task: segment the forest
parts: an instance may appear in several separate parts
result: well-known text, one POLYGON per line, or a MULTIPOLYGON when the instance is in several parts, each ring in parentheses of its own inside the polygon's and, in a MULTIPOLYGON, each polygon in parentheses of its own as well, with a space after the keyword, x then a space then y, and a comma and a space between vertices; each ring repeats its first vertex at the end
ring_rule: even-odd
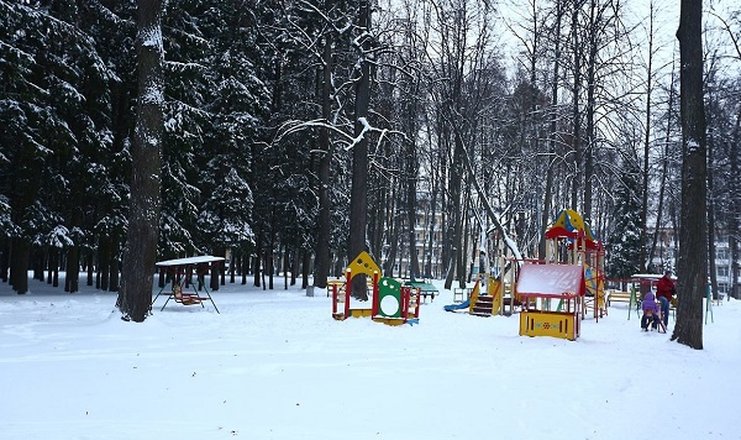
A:
MULTIPOLYGON (((168 0, 160 16, 164 51, 162 117, 157 259, 207 254, 229 257, 224 279, 274 289, 274 275, 289 274, 290 282, 323 287, 359 249, 368 249, 388 275, 466 280, 483 240, 491 253, 510 239, 525 256, 536 258, 544 253, 543 231, 563 208, 578 210, 607 248, 607 276, 618 279, 653 268, 666 234, 676 240, 681 221, 682 152, 676 5, 671 1, 562 0, 168 0)), ((57 286, 63 270, 63 290, 77 292, 81 279, 103 290, 118 291, 129 218, 137 101, 137 2, 132 0, 0 0, 0 267, 0 278, 20 294, 29 290, 29 275, 57 286)), ((703 5, 703 87, 707 133, 707 256, 720 239, 727 241, 735 280, 738 276, 741 204, 738 157, 741 137, 741 7, 717 0, 703 5)))

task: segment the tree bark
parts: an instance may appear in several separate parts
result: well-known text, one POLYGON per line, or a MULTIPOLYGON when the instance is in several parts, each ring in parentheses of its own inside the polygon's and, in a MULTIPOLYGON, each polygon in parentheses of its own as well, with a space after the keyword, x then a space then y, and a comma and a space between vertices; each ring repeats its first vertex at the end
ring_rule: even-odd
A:
MULTIPOLYGON (((318 176, 319 180, 318 185, 319 212, 317 236, 315 251, 316 255, 314 275, 314 285, 320 289, 326 288, 329 269, 330 248, 331 210, 329 195, 330 175, 330 164, 332 156, 329 129, 323 126, 319 132, 319 147, 320 151, 318 176)), ((332 43, 332 35, 328 32, 325 38, 325 43, 323 55, 322 104, 322 119, 328 125, 331 117, 332 43)), ((328 11, 332 2, 327 0, 326 7, 328 11)))
POLYGON ((582 50, 579 40, 579 33, 578 18, 580 10, 584 0, 575 0, 572 13, 572 25, 573 53, 574 67, 573 65, 574 77, 572 107, 572 158, 573 172, 571 190, 571 199, 570 204, 572 209, 578 211, 578 191, 581 181, 580 177, 581 155, 581 134, 580 130, 581 126, 581 113, 579 105, 580 100, 581 76, 581 62, 582 50))
POLYGON ((65 286, 64 290, 67 292, 72 293, 79 291, 79 281, 80 257, 79 247, 76 245, 69 248, 67 255, 66 266, 65 286))
MULTIPOLYGON (((351 195, 350 230, 348 260, 354 259, 358 254, 366 249, 367 203, 368 161, 368 134, 363 134, 367 120, 370 97, 370 64, 366 57, 370 56, 367 51, 370 45, 370 35, 365 35, 360 42, 360 77, 356 83, 355 108, 355 128, 354 133, 356 137, 361 136, 360 140, 353 146, 353 157, 351 195)), ((371 14, 369 0, 361 0, 359 8, 359 15, 358 26, 361 32, 369 33, 371 14)), ((367 300, 367 289, 364 275, 353 279, 352 290, 352 296, 357 299, 367 300)))
MULTIPOLYGON (((647 73, 646 100, 646 112, 643 165, 642 174, 642 204, 641 208, 640 255, 642 271, 651 265, 652 252, 647 252, 646 248, 647 236, 648 199, 649 195, 648 183, 649 179, 650 139, 651 127, 651 108, 652 86, 653 41, 654 7, 651 1, 649 8, 648 60, 647 73)), ((657 220, 654 237, 658 235, 659 224, 657 220)), ((671 103, 672 98, 670 94, 669 99, 671 103)), ((671 106, 669 114, 671 116, 671 106)), ((659 190, 663 191, 663 187, 659 190)))
POLYGON ((664 203, 666 188, 666 183, 668 175, 669 151, 671 136, 672 119, 675 90, 674 89, 674 66, 672 66, 672 72, 670 82, 667 123, 664 140, 664 145, 662 163, 662 169, 661 182, 659 188, 658 205, 657 209, 656 230, 653 236, 652 243, 646 259, 649 263, 653 260, 659 235, 659 231, 662 225, 662 220, 664 208, 664 203))
POLYGON ((162 0, 139 0, 137 24, 138 86, 137 118, 132 153, 133 174, 131 184, 128 228, 121 282, 117 305, 122 314, 122 319, 143 323, 149 311, 152 297, 153 277, 156 258, 160 209, 160 192, 161 180, 160 171, 163 122, 164 79, 163 75, 164 55, 161 28, 162 0))
MULTIPOLYGON (((558 124, 558 101, 559 79, 559 70, 561 54, 560 44, 561 42, 561 25, 563 13, 562 0, 556 0, 556 21, 554 33, 554 42, 555 46, 554 51, 553 74, 551 90, 551 101, 549 153, 553 157, 556 153, 556 143, 558 124)), ((545 232, 549 224, 551 213, 551 207, 553 188, 553 178, 555 162, 554 158, 550 156, 546 173, 543 210, 541 220, 541 237, 539 243, 538 251, 540 260, 546 260, 546 245, 545 232)))
POLYGON ((586 224, 592 226, 592 177, 594 165, 594 147, 596 136, 595 120, 596 105, 595 94, 598 47, 597 34, 601 21, 598 16, 597 7, 597 0, 590 0, 590 17, 589 50, 587 72, 586 143, 583 154, 584 154, 584 191, 583 210, 582 215, 586 224))
POLYGON ((713 299, 717 299, 718 289, 716 259, 715 230, 715 195, 713 190, 714 186, 713 160, 714 144, 714 139, 712 135, 707 135, 707 165, 707 189, 707 228, 708 232, 707 239, 708 270, 713 299))
POLYGON ((10 271, 10 283, 17 294, 25 294, 28 290, 28 269, 30 256, 31 246, 29 242, 24 238, 18 237, 12 239, 12 249, 10 271))
POLYGON ((703 96, 702 8, 702 2, 697 0, 681 0, 680 22, 677 34, 680 47, 680 110, 682 125, 682 145, 683 153, 682 176, 682 202, 680 232, 680 246, 678 268, 679 285, 678 289, 679 301, 676 324, 671 339, 695 349, 703 349, 703 299, 705 295, 707 279, 706 168, 706 127, 703 96))
MULTIPOLYGON (((732 195, 730 203, 729 238, 730 261, 729 272, 731 276, 729 288, 730 292, 729 297, 741 298, 741 291, 737 282, 739 275, 740 268, 739 259, 739 249, 738 231, 740 230, 739 219, 741 219, 741 188, 739 188, 739 179, 732 179, 729 186, 729 191, 732 195)), ((741 108, 736 117, 736 124, 734 130, 733 142, 731 143, 730 166, 731 176, 739 176, 738 151, 741 144, 741 108)))

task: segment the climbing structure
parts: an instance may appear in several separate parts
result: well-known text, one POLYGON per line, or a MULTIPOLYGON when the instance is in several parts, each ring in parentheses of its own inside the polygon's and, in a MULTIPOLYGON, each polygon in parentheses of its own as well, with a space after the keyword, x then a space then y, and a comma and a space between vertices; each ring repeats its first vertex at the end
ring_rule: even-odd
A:
POLYGON ((583 318, 589 311, 597 321, 607 313, 605 297, 604 248, 601 242, 595 238, 590 229, 579 213, 570 209, 564 209, 559 215, 553 225, 548 228, 545 234, 547 246, 546 263, 554 263, 578 265, 582 267, 586 291, 580 312, 583 318))
POLYGON ((406 323, 416 323, 419 317, 420 301, 419 289, 403 285, 395 279, 386 277, 380 278, 380 269, 373 259, 367 252, 363 251, 354 259, 349 264, 345 271, 345 284, 341 286, 334 285, 332 295, 333 317, 338 320, 344 320, 350 317, 370 317, 375 321, 390 325, 400 325, 406 323), (352 281, 355 276, 363 274, 372 278, 372 303, 371 308, 351 308, 351 301, 352 281))

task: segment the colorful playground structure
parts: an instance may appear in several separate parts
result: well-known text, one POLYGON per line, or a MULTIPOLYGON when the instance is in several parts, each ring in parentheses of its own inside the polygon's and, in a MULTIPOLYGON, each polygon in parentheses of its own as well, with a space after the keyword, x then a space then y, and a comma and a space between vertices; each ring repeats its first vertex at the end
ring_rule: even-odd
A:
POLYGON ((509 315, 520 311, 520 335, 535 336, 551 336, 574 340, 579 337, 581 320, 591 313, 596 320, 606 315, 604 263, 604 247, 592 234, 580 215, 575 211, 566 209, 561 212, 554 223, 546 231, 546 260, 540 260, 509 258, 501 257, 492 272, 499 276, 481 275, 481 280, 476 283, 468 298, 459 304, 445 306, 446 311, 465 311, 475 316, 509 315), (482 292, 483 285, 487 291, 482 292))
POLYGON ((370 317, 374 321, 390 325, 413 324, 418 322, 420 306, 420 289, 406 285, 392 278, 386 277, 380 277, 380 269, 373 259, 367 252, 363 251, 349 264, 345 271, 345 283, 341 285, 333 284, 332 289, 332 317, 337 320, 344 320, 350 317, 370 317), (369 276, 372 281, 372 308, 351 308, 351 301, 352 281, 354 277, 363 274, 369 276))
POLYGON ((546 231, 546 261, 527 262, 520 268, 516 288, 516 294, 520 297, 524 308, 520 316, 520 335, 535 336, 551 336, 574 340, 580 336, 580 322, 591 311, 596 322, 606 314, 606 307, 604 289, 604 248, 601 242, 596 240, 580 215, 574 210, 566 209, 561 212, 554 223, 546 231), (551 310, 553 300, 559 300, 555 310, 551 310))
POLYGON ((547 248, 547 263, 573 264, 580 265, 584 270, 585 293, 583 306, 580 311, 583 319, 590 311, 597 321, 607 314, 605 291, 605 274, 604 270, 605 252, 602 242, 596 239, 579 214, 575 210, 567 209, 561 212, 556 221, 545 233, 547 248))

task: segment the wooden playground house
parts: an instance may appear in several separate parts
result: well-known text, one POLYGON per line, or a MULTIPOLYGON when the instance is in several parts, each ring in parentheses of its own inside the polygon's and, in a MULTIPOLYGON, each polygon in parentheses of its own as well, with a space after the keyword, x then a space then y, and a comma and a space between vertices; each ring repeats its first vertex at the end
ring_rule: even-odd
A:
POLYGON ((580 333, 581 309, 585 292, 584 273, 581 266, 568 264, 555 264, 525 263, 520 269, 516 289, 516 295, 520 297, 523 309, 520 314, 520 320, 519 335, 524 336, 549 336, 573 340, 579 337, 580 333), (554 299, 559 302, 557 310, 551 310, 554 299))
POLYGON ((417 322, 419 317, 421 295, 418 288, 414 288, 389 277, 380 277, 380 269, 371 256, 366 252, 361 252, 356 258, 351 261, 345 271, 345 280, 344 285, 334 284, 332 288, 332 317, 337 320, 344 320, 350 317, 370 317, 375 321, 390 325, 398 325, 417 322), (371 289, 372 294, 371 308, 355 308, 351 307, 352 278, 362 274, 368 276, 372 279, 371 289))
POLYGON ((513 297, 519 300, 522 305, 522 311, 520 315, 520 335, 533 336, 550 336, 574 340, 580 336, 580 322, 590 311, 597 321, 606 314, 606 307, 604 291, 604 248, 600 242, 594 239, 588 227, 578 213, 572 210, 563 210, 545 234, 546 242, 546 261, 527 260, 519 267, 513 297))
POLYGON ((546 243, 546 263, 580 265, 583 269, 585 286, 586 290, 580 312, 583 318, 590 312, 597 321, 607 314, 605 291, 605 274, 604 270, 605 254, 604 247, 600 241, 596 240, 580 215, 574 210, 566 209, 561 212, 554 223, 545 233, 546 243))

